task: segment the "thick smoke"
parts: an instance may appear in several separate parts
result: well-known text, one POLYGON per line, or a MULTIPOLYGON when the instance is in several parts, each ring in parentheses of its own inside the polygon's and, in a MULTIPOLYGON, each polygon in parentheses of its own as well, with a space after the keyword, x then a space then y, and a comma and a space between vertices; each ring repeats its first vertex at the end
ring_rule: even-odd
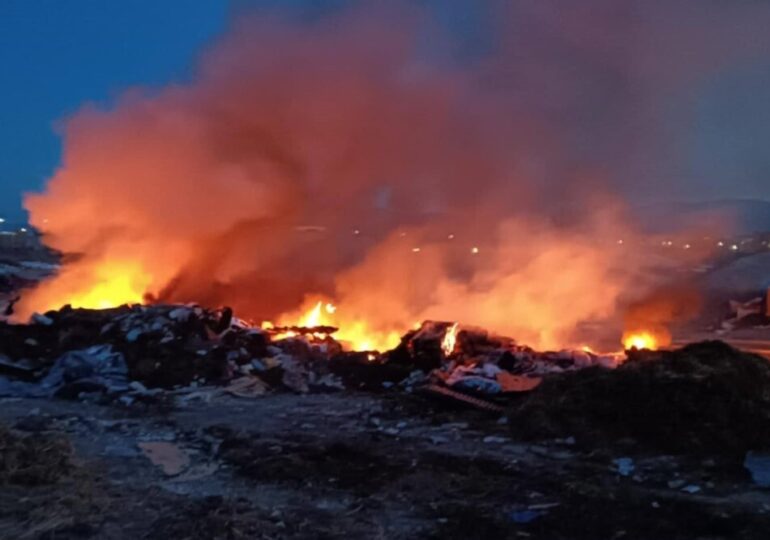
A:
POLYGON ((25 203, 50 246, 72 255, 58 276, 25 294, 19 306, 23 315, 68 303, 96 306, 144 298, 229 305, 255 319, 274 318, 322 295, 338 303, 338 321, 380 335, 401 332, 422 318, 452 319, 485 326, 542 347, 573 343, 583 322, 614 318, 625 291, 648 287, 648 263, 639 249, 620 249, 616 243, 643 245, 626 214, 626 199, 650 192, 678 194, 681 168, 676 130, 687 120, 686 111, 667 114, 669 96, 685 97, 701 79, 764 48, 769 11, 759 3, 707 1, 646 2, 523 0, 475 4, 488 22, 485 44, 459 55, 451 32, 436 23, 430 8, 366 2, 307 22, 262 15, 240 16, 226 36, 204 55, 193 81, 154 91, 130 90, 108 111, 87 106, 67 122, 63 163, 42 194, 28 196, 25 203))

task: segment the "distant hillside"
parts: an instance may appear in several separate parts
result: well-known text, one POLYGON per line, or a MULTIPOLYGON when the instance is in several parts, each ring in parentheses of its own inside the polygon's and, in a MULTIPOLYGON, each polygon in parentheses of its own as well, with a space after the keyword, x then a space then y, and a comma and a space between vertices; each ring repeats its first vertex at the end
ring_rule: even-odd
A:
POLYGON ((732 234, 739 235, 770 231, 770 202, 759 200, 720 200, 715 201, 692 203, 682 202, 660 203, 652 205, 641 206, 634 209, 634 213, 638 221, 644 229, 651 233, 662 233, 686 229, 691 225, 713 220, 716 215, 729 221, 733 226, 732 234))

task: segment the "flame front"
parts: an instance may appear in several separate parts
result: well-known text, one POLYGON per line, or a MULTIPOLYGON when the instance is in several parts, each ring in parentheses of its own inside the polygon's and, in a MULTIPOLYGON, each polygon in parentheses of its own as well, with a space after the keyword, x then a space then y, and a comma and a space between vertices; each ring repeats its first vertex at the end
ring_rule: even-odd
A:
POLYGON ((630 333, 623 336, 623 345, 625 350, 637 349, 642 350, 642 349, 655 350, 659 347, 658 339, 650 332, 642 331, 644 332, 630 333))

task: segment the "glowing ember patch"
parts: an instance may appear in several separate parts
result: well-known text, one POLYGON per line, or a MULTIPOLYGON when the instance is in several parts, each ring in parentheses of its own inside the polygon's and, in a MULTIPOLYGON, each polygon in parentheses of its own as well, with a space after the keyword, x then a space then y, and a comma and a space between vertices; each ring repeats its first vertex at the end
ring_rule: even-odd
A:
POLYGON ((451 355, 454 351, 456 343, 457 333, 458 327, 458 323, 454 323, 453 325, 446 330, 442 343, 442 349, 445 355, 447 356, 451 355))
POLYGON ((655 336, 648 332, 638 332, 640 333, 635 333, 624 336, 623 343, 625 350, 636 349, 643 349, 656 350, 658 347, 658 341, 655 336))

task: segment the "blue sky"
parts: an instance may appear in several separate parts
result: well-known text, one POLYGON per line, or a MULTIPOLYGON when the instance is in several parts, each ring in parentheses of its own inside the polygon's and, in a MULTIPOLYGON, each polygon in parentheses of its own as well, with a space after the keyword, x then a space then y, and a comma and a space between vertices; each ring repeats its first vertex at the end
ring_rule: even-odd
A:
POLYGON ((55 130, 57 121, 76 111, 85 101, 107 102, 128 85, 158 85, 187 76, 198 51, 225 28, 228 12, 227 2, 222 0, 0 0, 0 214, 13 219, 21 218, 20 196, 23 190, 38 189, 59 163, 61 142, 55 130))
MULTIPOLYGON (((311 17, 355 0, 0 0, 0 216, 13 220, 22 219, 21 199, 23 192, 40 189, 59 164, 61 147, 57 125, 87 102, 108 103, 128 86, 158 86, 187 77, 195 63, 198 53, 224 31, 230 15, 242 8, 276 9, 311 17)), ((466 0, 424 0, 434 6, 437 15, 452 14, 445 22, 451 26, 453 19, 463 25, 465 15, 475 11, 466 0)))

